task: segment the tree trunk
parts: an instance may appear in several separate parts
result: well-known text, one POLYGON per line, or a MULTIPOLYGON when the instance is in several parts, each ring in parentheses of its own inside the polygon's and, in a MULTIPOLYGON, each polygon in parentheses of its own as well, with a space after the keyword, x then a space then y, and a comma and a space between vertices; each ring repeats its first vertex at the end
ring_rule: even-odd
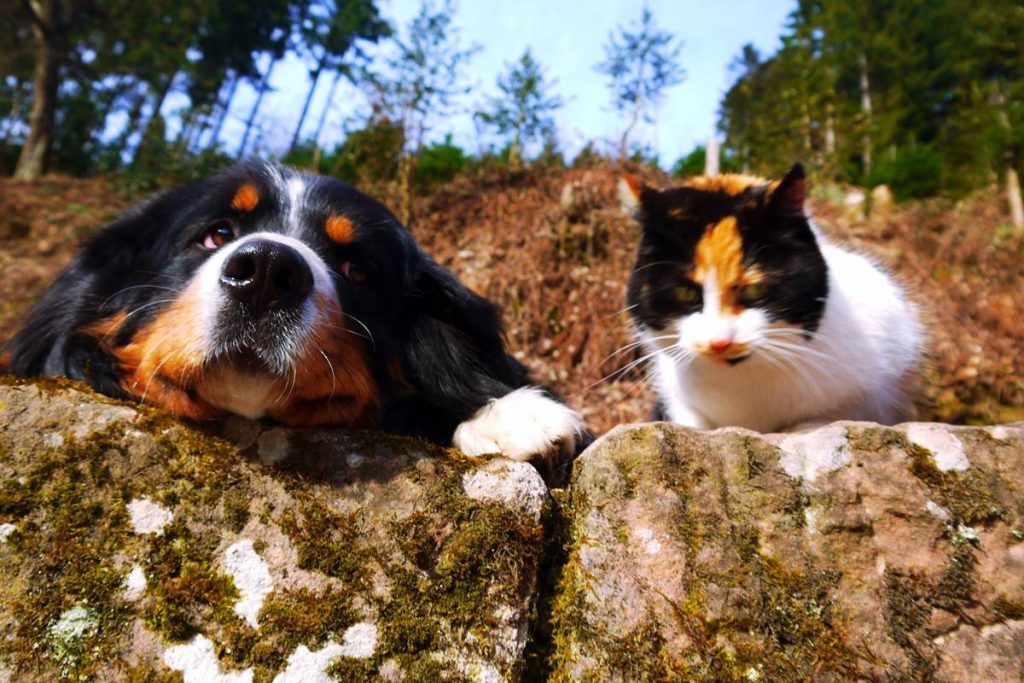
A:
POLYGON ((1007 165, 1005 170, 1006 176, 1006 188, 1008 203, 1010 208, 1012 224, 1018 232, 1024 230, 1024 202, 1022 202, 1022 196, 1019 176, 1015 168, 1011 165, 1007 165))
POLYGON ((319 140, 329 112, 332 107, 332 101, 338 84, 342 76, 342 71, 336 71, 333 79, 323 108, 317 124, 313 138, 316 147, 319 149, 319 140))
POLYGON ((239 158, 243 157, 259 108, 266 92, 269 88, 269 80, 277 61, 277 57, 272 57, 271 61, 259 84, 257 91, 257 97, 254 103, 247 119, 243 135, 237 154, 239 158))
POLYGON ((411 211, 412 179, 415 163, 415 157, 407 151, 403 151, 400 157, 398 172, 400 216, 402 223, 409 228, 411 221, 411 211))
POLYGON ((866 52, 862 49, 858 54, 859 82, 864 128, 862 140, 862 171, 865 176, 870 174, 872 167, 872 142, 873 106, 870 88, 869 65, 866 52))
POLYGON ((825 143, 825 151, 830 163, 836 151, 836 140, 834 114, 834 106, 832 100, 830 99, 826 101, 825 110, 825 131, 824 135, 825 143))
POLYGON ((1024 204, 1022 200, 1020 180, 1017 170, 1018 153, 1013 141, 1013 132, 1011 123, 1006 110, 1006 99, 999 81, 992 81, 992 101, 996 106, 997 119, 1006 141, 1002 156, 1006 186, 1007 199, 1010 211, 1012 224, 1018 232, 1024 229, 1024 204))
POLYGON ((620 140, 620 147, 619 151, 620 161, 625 161, 628 156, 628 137, 634 127, 638 121, 640 116, 642 103, 639 96, 635 103, 631 119, 629 123, 624 131, 620 140))
POLYGON ((312 81, 308 90, 306 98, 301 111, 299 119, 292 137, 288 151, 289 153, 294 150, 298 142, 301 131, 303 125, 318 84, 319 79, 323 69, 322 59, 317 65, 314 71, 311 73, 312 81))
POLYGON ((719 175, 720 170, 719 165, 720 151, 718 138, 712 135, 708 141, 705 154, 705 164, 704 175, 708 177, 713 177, 719 175))
POLYGON ((36 62, 34 71, 33 102, 29 120, 30 130, 21 151, 14 174, 14 179, 28 181, 37 179, 46 171, 52 145, 59 79, 61 6, 59 0, 27 0, 26 4, 33 16, 32 28, 36 46, 36 62))
POLYGON ((216 122, 207 145, 208 149, 215 149, 218 143, 221 132, 230 110, 231 104, 235 95, 240 78, 236 75, 232 79, 231 83, 224 101, 222 105, 216 122))

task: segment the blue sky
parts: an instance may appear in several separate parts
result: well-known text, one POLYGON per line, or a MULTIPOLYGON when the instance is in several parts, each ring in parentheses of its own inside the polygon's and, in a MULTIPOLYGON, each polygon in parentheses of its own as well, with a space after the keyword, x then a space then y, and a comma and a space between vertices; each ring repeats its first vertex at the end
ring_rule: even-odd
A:
MULTIPOLYGON (((481 46, 465 71, 471 92, 458 103, 462 112, 434 124, 432 139, 451 133, 457 143, 474 151, 489 140, 478 140, 471 116, 485 95, 496 91, 495 78, 529 46, 549 78, 557 81, 554 91, 568 102, 556 117, 560 144, 570 157, 591 139, 603 149, 612 151, 626 121, 611 110, 605 78, 593 69, 604 57, 603 47, 615 25, 638 21, 644 3, 633 0, 591 0, 587 3, 552 0, 460 0, 455 21, 464 43, 481 46)), ((670 90, 653 126, 644 126, 635 136, 658 151, 663 166, 668 166, 714 133, 719 99, 732 81, 728 67, 744 43, 751 42, 765 54, 776 50, 786 17, 795 4, 793 0, 725 0, 713 3, 696 0, 649 0, 647 4, 659 27, 672 32, 684 42, 680 58, 687 75, 684 81, 670 90)), ((276 66, 271 83, 275 90, 268 95, 260 112, 263 132, 260 142, 261 152, 280 153, 287 147, 309 83, 305 66, 291 55, 276 66)), ((342 137, 344 123, 357 121, 367 113, 365 98, 352 86, 339 87, 321 143, 329 145, 342 137)), ((255 93, 246 86, 239 89, 223 138, 233 152, 255 93)), ((381 12, 401 31, 418 9, 420 0, 380 0, 381 12)), ((323 77, 306 123, 307 132, 314 128, 331 83, 323 77)))

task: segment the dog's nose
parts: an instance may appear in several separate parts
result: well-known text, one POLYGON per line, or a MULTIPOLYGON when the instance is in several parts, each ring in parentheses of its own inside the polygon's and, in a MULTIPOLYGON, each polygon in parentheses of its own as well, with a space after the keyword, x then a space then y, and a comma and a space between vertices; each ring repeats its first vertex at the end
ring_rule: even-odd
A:
POLYGON ((243 245, 230 255, 224 264, 220 280, 223 287, 233 298, 245 306, 252 315, 260 315, 274 309, 284 309, 298 306, 308 297, 313 287, 313 274, 305 258, 295 249, 285 244, 268 240, 254 240, 243 245))

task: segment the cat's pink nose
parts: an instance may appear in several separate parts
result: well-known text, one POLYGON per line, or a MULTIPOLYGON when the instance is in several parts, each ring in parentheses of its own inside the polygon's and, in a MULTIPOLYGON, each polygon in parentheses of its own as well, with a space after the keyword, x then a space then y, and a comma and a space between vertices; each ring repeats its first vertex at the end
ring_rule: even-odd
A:
POLYGON ((711 341, 709 346, 711 350, 717 353, 721 353, 729 349, 732 345, 732 339, 716 339, 711 341))

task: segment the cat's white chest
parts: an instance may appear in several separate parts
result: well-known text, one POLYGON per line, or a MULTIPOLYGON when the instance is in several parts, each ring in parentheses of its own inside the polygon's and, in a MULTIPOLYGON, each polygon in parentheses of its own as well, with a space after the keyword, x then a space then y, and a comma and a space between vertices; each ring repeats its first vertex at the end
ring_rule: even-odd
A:
POLYGON ((673 422, 702 429, 736 425, 761 432, 790 430, 811 424, 843 419, 866 420, 888 423, 901 419, 905 403, 902 381, 919 357, 923 333, 914 309, 898 286, 879 268, 861 256, 824 243, 821 249, 829 268, 829 293, 822 319, 810 342, 796 337, 786 340, 784 349, 756 346, 751 357, 732 367, 700 356, 681 363, 669 349, 656 354, 652 377, 666 413, 673 422))

